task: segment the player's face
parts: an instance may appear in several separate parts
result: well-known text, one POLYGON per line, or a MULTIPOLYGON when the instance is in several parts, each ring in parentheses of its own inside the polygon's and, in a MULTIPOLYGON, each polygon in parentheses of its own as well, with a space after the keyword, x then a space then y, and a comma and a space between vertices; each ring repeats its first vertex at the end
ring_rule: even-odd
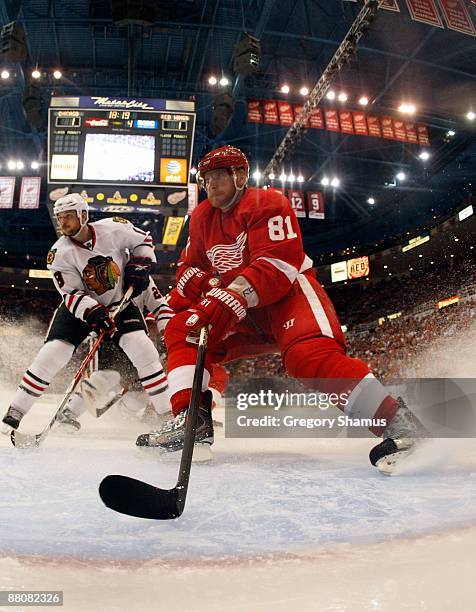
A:
POLYGON ((58 224, 61 231, 64 235, 69 236, 73 236, 79 231, 80 225, 79 219, 77 215, 76 211, 68 211, 66 212, 62 212, 57 215, 58 224))
MULTIPOLYGON (((205 190, 206 190, 208 198, 213 207, 218 208, 223 208, 229 203, 234 196, 236 191, 233 176, 226 168, 219 168, 221 169, 212 170, 206 173, 203 178, 205 190)), ((237 170, 237 183, 240 188, 242 185, 241 170, 237 170)))

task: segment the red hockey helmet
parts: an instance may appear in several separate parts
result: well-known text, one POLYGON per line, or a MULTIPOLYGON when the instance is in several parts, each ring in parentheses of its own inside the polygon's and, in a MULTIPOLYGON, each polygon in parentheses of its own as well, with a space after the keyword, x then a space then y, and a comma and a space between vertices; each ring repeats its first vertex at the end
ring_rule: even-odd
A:
POLYGON ((201 160, 198 165, 197 173, 197 177, 200 182, 203 182, 203 174, 209 171, 221 168, 226 168, 232 170, 239 168, 245 169, 247 180, 249 176, 249 163, 247 158, 243 152, 239 149, 230 145, 225 145, 206 154, 201 160))

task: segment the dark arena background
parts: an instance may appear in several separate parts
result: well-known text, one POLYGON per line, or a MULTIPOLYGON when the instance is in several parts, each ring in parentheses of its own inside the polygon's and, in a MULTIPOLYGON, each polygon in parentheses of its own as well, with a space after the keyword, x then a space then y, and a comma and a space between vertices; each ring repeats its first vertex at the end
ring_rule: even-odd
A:
MULTIPOLYGON (((25 370, 40 347, 60 298, 46 265, 47 252, 59 235, 52 206, 61 196, 79 192, 89 204, 90 220, 121 216, 153 236, 157 260, 151 275, 164 295, 175 287, 176 262, 187 243, 190 216, 207 196, 196 181, 197 165, 205 153, 228 143, 241 149, 250 161, 249 186, 278 190, 289 199, 300 224, 305 250, 336 309, 346 336, 348 354, 364 360, 384 383, 400 379, 476 379, 476 2, 461 0, 0 0, 0 385, 3 415, 25 370)), ((396 477, 385 478, 367 463, 373 439, 312 434, 307 437, 231 437, 226 435, 225 398, 270 379, 281 389, 289 383, 280 355, 273 354, 226 363, 230 386, 214 391, 216 429, 213 462, 193 465, 186 511, 177 521, 155 522, 122 516, 102 506, 96 490, 105 474, 127 473, 161 487, 173 487, 179 466, 133 444, 138 434, 155 427, 135 372, 118 349, 106 345, 94 367, 116 368, 132 390, 99 420, 86 412, 76 435, 54 428, 40 448, 15 449, 8 435, 0 436, 2 465, 0 515, 0 605, 32 606, 28 593, 62 591, 65 611, 162 610, 265 611, 474 610, 476 551, 476 456, 474 430, 476 392, 469 396, 470 428, 436 441, 422 463, 396 477)), ((38 432, 54 412, 90 345, 86 340, 25 421, 25 429, 38 432)))

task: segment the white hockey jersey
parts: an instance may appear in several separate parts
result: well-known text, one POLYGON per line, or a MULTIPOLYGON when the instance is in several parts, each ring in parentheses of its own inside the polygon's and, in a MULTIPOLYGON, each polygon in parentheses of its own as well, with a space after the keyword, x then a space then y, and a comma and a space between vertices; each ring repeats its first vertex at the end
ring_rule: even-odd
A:
POLYGON ((124 293, 123 280, 123 271, 130 254, 149 257, 152 261, 156 261, 152 238, 148 233, 137 228, 127 220, 119 217, 100 220, 89 224, 93 238, 87 243, 81 243, 69 237, 63 236, 57 240, 48 253, 47 258, 47 267, 52 272, 54 283, 69 311, 78 318, 84 320, 85 312, 99 303, 105 306, 113 306, 120 301, 124 293))

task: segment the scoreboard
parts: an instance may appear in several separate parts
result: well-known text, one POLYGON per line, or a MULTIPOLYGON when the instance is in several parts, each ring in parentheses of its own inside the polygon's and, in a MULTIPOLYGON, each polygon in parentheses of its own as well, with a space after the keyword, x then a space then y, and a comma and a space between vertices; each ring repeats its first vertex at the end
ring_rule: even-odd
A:
POLYGON ((80 97, 73 98, 52 98, 48 120, 48 184, 53 185, 83 186, 142 187, 147 189, 162 187, 187 187, 188 181, 195 126, 194 102, 168 100, 91 97, 80 97))

